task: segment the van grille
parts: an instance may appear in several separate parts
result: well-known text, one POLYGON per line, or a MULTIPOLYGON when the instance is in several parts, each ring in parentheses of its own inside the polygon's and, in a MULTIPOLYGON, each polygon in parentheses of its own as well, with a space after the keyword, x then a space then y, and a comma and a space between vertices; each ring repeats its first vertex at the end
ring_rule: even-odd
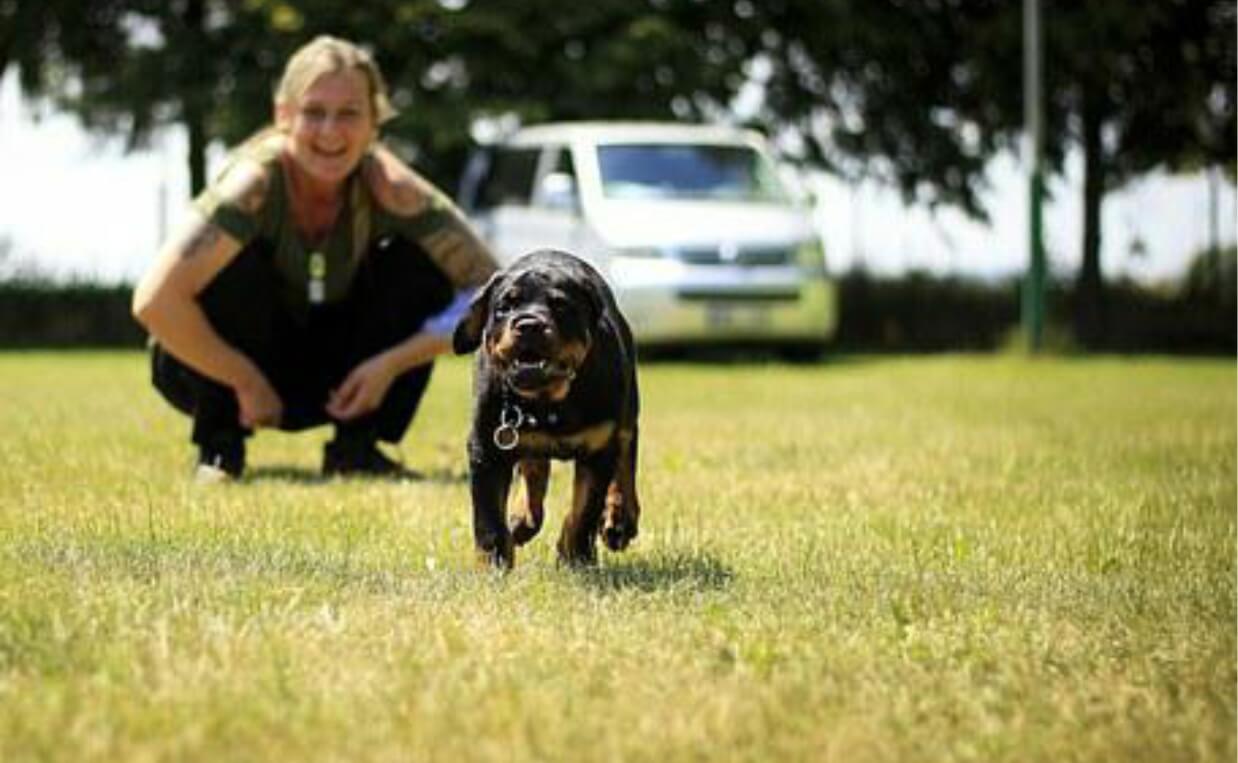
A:
POLYGON ((800 289, 793 287, 767 288, 753 290, 689 288, 680 289, 675 293, 679 299, 687 302, 734 303, 782 303, 798 301, 801 296, 800 289))
POLYGON ((689 264, 702 265, 734 264, 745 266, 776 266, 785 265, 793 261, 793 251, 784 247, 741 247, 725 253, 721 247, 692 247, 676 249, 674 253, 677 259, 689 264))

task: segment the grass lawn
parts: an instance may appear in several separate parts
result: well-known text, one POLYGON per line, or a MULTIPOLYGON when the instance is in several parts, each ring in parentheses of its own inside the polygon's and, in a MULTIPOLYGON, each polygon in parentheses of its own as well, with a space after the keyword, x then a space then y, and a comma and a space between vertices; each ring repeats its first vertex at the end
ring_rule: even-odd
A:
POLYGON ((147 387, 144 358, 136 353, 0 354, 0 705, 0 761, 1234 761, 1236 754, 1235 524, 1236 374, 1234 361, 953 357, 836 359, 822 365, 650 364, 642 368, 642 534, 632 549, 584 573, 557 568, 552 550, 570 483, 566 466, 553 472, 547 526, 505 577, 474 568, 463 447, 467 425, 469 365, 457 358, 442 363, 403 453, 432 479, 410 484, 316 479, 326 429, 295 436, 262 432, 250 444, 251 476, 238 486, 195 487, 186 424, 147 387))

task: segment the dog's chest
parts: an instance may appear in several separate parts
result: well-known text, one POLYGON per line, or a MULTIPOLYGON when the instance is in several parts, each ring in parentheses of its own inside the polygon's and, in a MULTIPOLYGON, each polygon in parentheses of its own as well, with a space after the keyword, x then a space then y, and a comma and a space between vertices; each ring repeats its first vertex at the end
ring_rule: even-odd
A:
POLYGON ((563 432, 552 430, 531 429, 519 431, 516 449, 523 455, 535 455, 559 459, 571 459, 598 452, 606 447, 612 442, 615 432, 615 422, 607 420, 572 431, 563 432))

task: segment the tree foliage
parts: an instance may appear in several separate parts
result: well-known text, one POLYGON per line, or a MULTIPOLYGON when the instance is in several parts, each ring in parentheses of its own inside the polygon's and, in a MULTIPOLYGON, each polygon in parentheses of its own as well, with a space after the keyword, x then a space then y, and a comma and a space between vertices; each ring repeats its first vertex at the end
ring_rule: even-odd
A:
MULTIPOLYGON (((985 166, 995 152, 1016 147, 1024 128, 1022 10, 1019 0, 849 1, 771 0, 758 6, 769 99, 759 119, 771 130, 789 125, 810 138, 804 149, 810 157, 853 174, 875 175, 896 184, 908 199, 956 206, 980 218, 987 213, 978 203, 985 185, 985 166)), ((1233 169, 1235 158, 1235 3, 1231 0, 1178 0, 1134 4, 1120 0, 1043 0, 1045 154, 1051 171, 1062 173, 1066 156, 1075 148, 1084 156, 1084 221, 1077 329, 1086 341, 1105 330, 1100 267, 1100 205, 1104 194, 1155 168, 1182 169, 1221 164, 1233 169)))

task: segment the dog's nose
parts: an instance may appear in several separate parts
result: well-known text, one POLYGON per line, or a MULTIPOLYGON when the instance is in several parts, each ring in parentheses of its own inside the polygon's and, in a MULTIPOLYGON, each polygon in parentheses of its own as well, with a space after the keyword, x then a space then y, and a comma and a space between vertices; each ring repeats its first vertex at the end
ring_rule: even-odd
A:
POLYGON ((535 335, 546 334, 548 328, 545 322, 539 317, 532 315, 519 315, 514 318, 512 322, 512 329, 516 334, 531 336, 535 335))

